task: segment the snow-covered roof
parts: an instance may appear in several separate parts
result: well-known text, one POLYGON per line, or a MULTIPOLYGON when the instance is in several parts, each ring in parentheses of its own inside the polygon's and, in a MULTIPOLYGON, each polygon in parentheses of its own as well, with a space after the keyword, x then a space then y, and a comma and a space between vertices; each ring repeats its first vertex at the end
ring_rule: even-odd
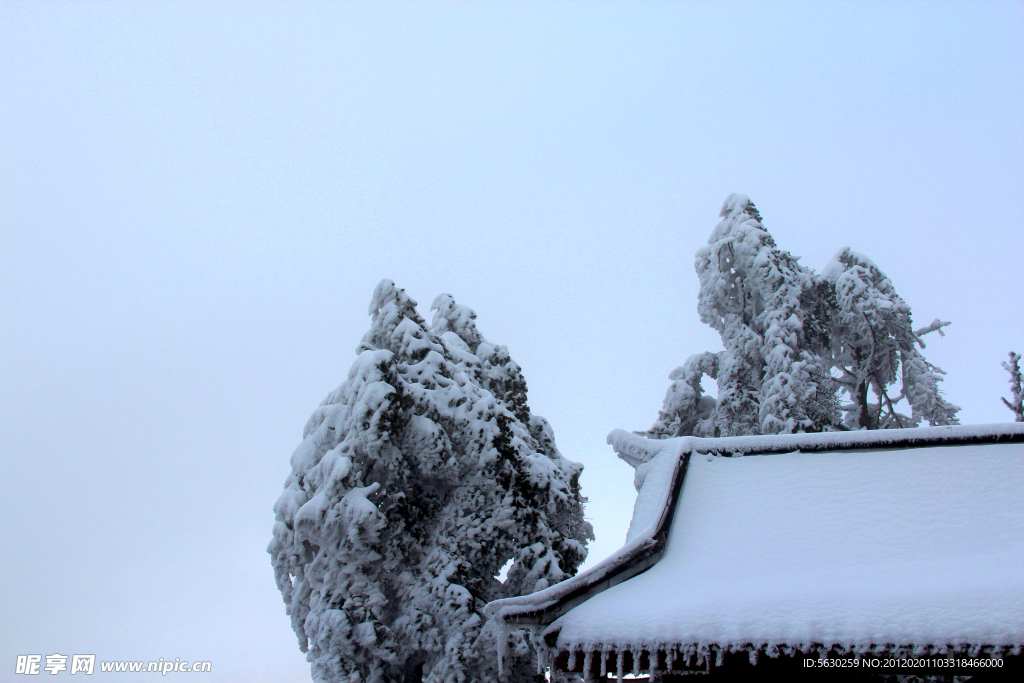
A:
POLYGON ((580 653, 579 660, 610 651, 632 653, 628 668, 640 668, 640 652, 672 652, 693 664, 715 650, 773 654, 782 651, 946 650, 971 647, 1019 653, 1024 639, 1024 424, 772 436, 651 440, 617 430, 608 437, 618 454, 636 468, 638 495, 625 547, 587 572, 535 594, 491 604, 505 626, 528 625, 542 633, 553 654, 580 653))

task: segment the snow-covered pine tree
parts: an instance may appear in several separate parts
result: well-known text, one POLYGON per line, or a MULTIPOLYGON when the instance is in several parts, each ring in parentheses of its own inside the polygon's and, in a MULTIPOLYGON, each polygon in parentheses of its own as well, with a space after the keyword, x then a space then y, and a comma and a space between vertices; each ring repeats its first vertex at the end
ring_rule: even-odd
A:
POLYGON ((1002 366, 1010 373, 1011 397, 1009 401, 1005 398, 1001 398, 1004 404, 1014 413, 1016 422, 1024 422, 1024 378, 1020 366, 1021 354, 1010 351, 1009 356, 1011 360, 1002 362, 1002 366))
POLYGON ((914 332, 909 307, 896 293, 890 281, 868 258, 844 248, 820 276, 799 264, 796 258, 779 248, 763 226, 760 214, 748 197, 730 194, 721 211, 722 218, 704 247, 697 251, 695 267, 700 279, 698 310, 702 319, 721 334, 724 351, 692 356, 669 376, 672 381, 657 420, 647 434, 660 438, 681 435, 720 436, 850 428, 888 428, 912 426, 927 420, 932 425, 956 424, 958 407, 944 400, 938 387, 943 371, 924 359, 922 336, 950 324, 939 320, 914 332), (718 381, 718 399, 702 394, 701 381, 705 375, 718 381), (899 413, 896 406, 904 397, 913 409, 910 416, 899 413), (840 424, 838 395, 846 393, 845 418, 840 424))
POLYGON ((701 320, 720 332, 724 349, 719 355, 717 367, 718 397, 711 421, 718 436, 824 430, 837 423, 834 386, 819 352, 829 345, 826 292, 793 255, 779 249, 770 234, 763 228, 761 216, 752 202, 744 195, 732 194, 726 200, 721 211, 722 220, 713 231, 706 246, 697 251, 695 265, 700 281, 698 308, 701 320))
POLYGON ((960 409, 943 398, 938 386, 944 372, 926 360, 919 349, 925 347, 921 335, 940 329, 949 323, 937 320, 927 327, 914 332, 910 307, 896 292, 891 282, 871 260, 847 247, 840 250, 824 270, 821 276, 835 288, 835 307, 833 316, 831 366, 839 372, 838 382, 842 384, 849 400, 844 406, 844 424, 851 429, 873 429, 911 427, 926 421, 933 425, 957 424, 956 412, 960 409), (912 411, 910 416, 898 412, 898 403, 906 397, 912 411), (895 386, 900 392, 893 395, 895 386))
MULTIPOLYGON (((578 478, 583 467, 560 456, 547 422, 529 412, 522 373, 503 347, 489 344, 476 329, 474 313, 445 295, 437 298, 432 330, 417 313, 415 301, 386 279, 376 287, 370 308, 373 323, 362 341, 347 379, 323 401, 306 426, 303 440, 291 458, 292 472, 275 507, 276 521, 269 550, 277 581, 315 681, 453 683, 497 680, 495 633, 481 611, 490 600, 533 592, 573 575, 583 560, 593 531, 584 518, 578 478), (495 577, 509 559, 514 561, 503 584, 495 577)), ((505 681, 536 681, 525 636, 513 633, 505 681)))

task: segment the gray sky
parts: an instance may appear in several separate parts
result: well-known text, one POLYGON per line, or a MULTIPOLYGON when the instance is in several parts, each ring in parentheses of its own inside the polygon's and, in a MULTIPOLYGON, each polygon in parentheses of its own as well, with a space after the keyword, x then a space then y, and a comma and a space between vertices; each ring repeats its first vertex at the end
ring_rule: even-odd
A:
POLYGON ((623 541, 634 496, 631 471, 603 442, 612 428, 645 429, 654 421, 672 370, 693 353, 721 348, 717 336, 697 319, 693 253, 705 242, 730 191, 750 194, 779 244, 819 271, 843 245, 868 254, 889 275, 922 326, 936 317, 954 321, 945 338, 929 335, 926 356, 949 372, 944 388, 966 423, 1007 421, 1008 376, 1000 366, 1010 348, 1024 352, 1024 228, 1024 4, 1018 2, 478 4, 174 3, 29 3, 0 1, 0 330, 0 452, 3 484, 0 579, 0 680, 14 680, 15 654, 96 653, 99 659, 211 659, 206 681, 304 681, 309 676, 272 578, 268 554, 272 513, 305 421, 324 396, 344 379, 368 324, 367 305, 377 280, 389 276, 419 301, 422 315, 441 291, 476 310, 483 335, 508 347, 528 378, 531 408, 550 419, 563 454, 586 464, 583 485, 597 534, 591 560, 605 557, 623 541))

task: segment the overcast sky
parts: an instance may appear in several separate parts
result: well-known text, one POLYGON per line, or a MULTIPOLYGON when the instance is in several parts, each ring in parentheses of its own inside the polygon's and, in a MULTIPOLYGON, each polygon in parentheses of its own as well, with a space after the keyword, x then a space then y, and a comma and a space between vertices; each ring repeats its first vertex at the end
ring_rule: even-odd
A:
POLYGON ((1012 420, 998 398, 1010 389, 1001 363, 1009 350, 1024 351, 1024 3, 974 2, 496 4, 172 3, 0 2, 0 416, 3 495, 0 540, 0 680, 13 681, 16 654, 96 654, 98 658, 212 660, 206 682, 292 683, 309 679, 266 555, 276 501, 306 419, 351 366, 375 283, 390 277, 420 302, 421 316, 441 291, 476 310, 482 334, 508 348, 527 376, 532 410, 549 418, 563 454, 585 464, 583 487, 597 535, 590 561, 602 559, 623 542, 634 496, 631 471, 604 442, 612 428, 646 429, 656 418, 671 371, 693 353, 721 348, 718 337, 698 320, 693 255, 710 234, 729 192, 750 194, 779 244, 819 271, 843 245, 869 255, 890 277, 922 326, 937 317, 953 321, 944 339, 930 334, 925 356, 949 372, 944 388, 966 424, 1012 420))

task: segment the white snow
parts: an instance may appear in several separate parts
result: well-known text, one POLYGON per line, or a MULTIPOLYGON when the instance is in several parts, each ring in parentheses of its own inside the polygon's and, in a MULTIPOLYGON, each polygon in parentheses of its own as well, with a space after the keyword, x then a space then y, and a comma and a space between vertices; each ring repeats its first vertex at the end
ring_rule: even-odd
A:
POLYGON ((677 447, 681 453, 695 450, 725 454, 737 454, 807 450, 848 450, 852 448, 878 448, 910 446, 918 443, 944 441, 950 444, 973 439, 994 440, 1024 435, 1024 424, 1008 423, 957 425, 900 429, 843 431, 830 432, 740 436, 717 438, 683 437, 671 439, 651 439, 618 429, 612 431, 606 439, 620 457, 635 468, 637 462, 645 462, 666 448, 677 447))
MULTIPOLYGON (((273 538, 268 548, 286 609, 316 681, 405 679, 419 663, 433 680, 491 680, 495 631, 479 615, 480 601, 545 589, 571 575, 584 559, 592 528, 585 520, 577 481, 583 466, 561 456, 548 421, 528 410, 525 378, 505 346, 488 343, 476 328, 475 313, 446 294, 436 298, 433 329, 417 314, 415 300, 389 280, 380 281, 369 306, 373 319, 345 381, 325 398, 309 420, 291 460, 292 472, 276 505, 273 538)), ((513 655, 504 663, 516 671, 533 668, 521 633, 499 644, 513 655)))
POLYGON ((649 460, 636 466, 635 481, 638 493, 630 526, 627 533, 627 543, 641 535, 652 536, 664 511, 670 494, 673 475, 679 458, 678 448, 669 447, 663 450, 649 460))
POLYGON ((863 254, 853 250, 848 246, 840 249, 822 271, 820 276, 824 279, 834 283, 845 271, 847 267, 843 262, 843 257, 847 255, 868 268, 873 268, 880 271, 877 266, 870 258, 863 254))
MULTIPOLYGON (((819 643, 858 647, 874 644, 921 645, 971 644, 1021 645, 1024 635, 1024 443, 807 453, 795 452, 733 458, 692 454, 664 557, 648 571, 599 593, 554 622, 560 650, 583 650, 610 644, 618 647, 700 645, 767 647, 819 643)), ((639 437, 615 431, 609 438, 618 448, 625 445, 640 468, 647 468, 627 546, 635 545, 654 519, 643 489, 653 485, 651 500, 666 486, 662 460, 675 453, 716 444, 747 452, 757 446, 779 447, 783 441, 812 443, 825 440, 845 447, 913 436, 929 438, 1024 432, 1013 425, 1000 425, 828 434, 650 441, 645 465, 639 437)))

